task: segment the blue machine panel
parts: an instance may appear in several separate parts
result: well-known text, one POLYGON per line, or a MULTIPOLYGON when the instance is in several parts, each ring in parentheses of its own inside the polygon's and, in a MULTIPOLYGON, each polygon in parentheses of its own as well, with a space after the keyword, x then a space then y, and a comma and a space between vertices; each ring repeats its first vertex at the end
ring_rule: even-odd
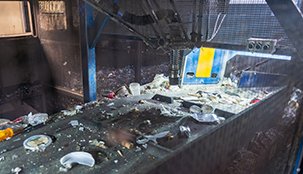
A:
POLYGON ((200 47, 202 48, 196 48, 192 50, 189 54, 185 56, 183 60, 183 64, 181 72, 181 80, 180 84, 182 88, 183 85, 195 85, 214 84, 218 84, 222 80, 226 65, 226 62, 232 58, 237 55, 242 56, 256 57, 272 59, 291 60, 291 56, 279 55, 264 53, 258 53, 243 51, 239 51, 219 49, 200 47), (206 73, 210 67, 211 70, 210 73, 206 73), (211 50, 213 50, 215 54, 210 54, 211 50), (205 62, 205 65, 201 64, 201 62, 205 62), (209 60, 212 60, 212 63, 209 63, 209 60), (203 72, 203 68, 208 69, 204 71, 203 72), (202 51, 208 53, 201 53, 202 51), (209 74, 207 77, 204 75, 209 74), (200 59, 206 59, 202 61, 200 59))

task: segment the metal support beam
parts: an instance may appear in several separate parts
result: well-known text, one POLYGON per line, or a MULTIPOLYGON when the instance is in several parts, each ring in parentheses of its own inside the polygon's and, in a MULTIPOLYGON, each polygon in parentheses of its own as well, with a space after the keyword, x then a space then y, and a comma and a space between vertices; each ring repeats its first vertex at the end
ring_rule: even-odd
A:
POLYGON ((90 0, 81 0, 83 1, 90 5, 97 10, 102 13, 106 14, 110 19, 126 28, 131 32, 135 34, 147 44, 156 49, 160 47, 148 37, 140 33, 130 25, 119 17, 118 15, 114 14, 107 10, 102 8, 99 4, 94 2, 90 0))
POLYGON ((79 12, 80 18, 80 46, 81 50, 82 66, 83 89, 84 98, 84 102, 86 102, 93 101, 97 99, 96 76, 96 72, 95 53, 95 48, 89 48, 88 31, 91 27, 93 23, 93 7, 92 7, 84 2, 83 0, 79 0, 79 5, 80 7, 84 7, 85 10, 83 15, 79 12))
MULTIPOLYGON (((94 22, 91 27, 88 31, 89 35, 89 48, 94 48, 102 33, 102 32, 106 25, 109 19, 109 17, 105 15, 100 12, 99 12, 96 17, 94 22), (103 20, 103 24, 102 22, 103 20)), ((118 3, 118 0, 114 0, 115 3, 118 3)))
POLYGON ((303 18, 299 9, 296 5, 292 0, 266 0, 267 3, 270 8, 279 22, 281 26, 284 30, 286 34, 295 48, 297 52, 300 56, 303 61, 303 29, 302 31, 303 26, 303 18))

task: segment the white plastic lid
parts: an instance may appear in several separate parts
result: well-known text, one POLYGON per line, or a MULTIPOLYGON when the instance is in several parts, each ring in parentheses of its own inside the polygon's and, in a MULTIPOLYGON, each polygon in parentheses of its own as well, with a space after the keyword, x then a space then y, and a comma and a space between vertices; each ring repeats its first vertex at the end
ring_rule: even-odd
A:
POLYGON ((32 136, 26 139, 23 143, 24 148, 27 149, 31 150, 32 151, 40 150, 44 151, 44 149, 52 143, 52 139, 49 136, 45 135, 35 135, 33 136, 32 136))

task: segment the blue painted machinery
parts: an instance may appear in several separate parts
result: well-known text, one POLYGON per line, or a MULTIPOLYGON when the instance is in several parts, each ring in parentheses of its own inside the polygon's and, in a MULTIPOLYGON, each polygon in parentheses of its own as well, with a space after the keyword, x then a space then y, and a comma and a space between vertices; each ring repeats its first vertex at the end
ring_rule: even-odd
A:
MULTIPOLYGON (((227 62, 236 57, 237 56, 248 57, 253 58, 274 59, 276 60, 287 61, 291 60, 291 56, 270 54, 264 53, 258 53, 243 51, 239 51, 201 47, 193 49, 190 53, 184 56, 183 61, 181 72, 180 85, 181 87, 185 85, 196 85, 215 84, 219 84, 222 80, 224 76, 226 69, 227 62)), ((259 86, 266 82, 263 86, 268 86, 275 85, 272 83, 268 83, 267 79, 276 79, 286 75, 274 74, 270 73, 270 74, 253 71, 249 73, 249 71, 242 71, 241 75, 239 83, 238 82, 239 87, 246 87, 259 86)))

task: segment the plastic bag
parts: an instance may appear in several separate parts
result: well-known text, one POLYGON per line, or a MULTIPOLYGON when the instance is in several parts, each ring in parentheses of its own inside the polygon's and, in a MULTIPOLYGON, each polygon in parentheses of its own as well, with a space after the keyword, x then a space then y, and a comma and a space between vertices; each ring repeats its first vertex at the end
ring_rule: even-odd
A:
POLYGON ((48 119, 48 114, 44 113, 40 113, 32 115, 31 111, 28 116, 28 120, 29 124, 31 124, 33 126, 40 125, 38 124, 45 123, 48 119))

